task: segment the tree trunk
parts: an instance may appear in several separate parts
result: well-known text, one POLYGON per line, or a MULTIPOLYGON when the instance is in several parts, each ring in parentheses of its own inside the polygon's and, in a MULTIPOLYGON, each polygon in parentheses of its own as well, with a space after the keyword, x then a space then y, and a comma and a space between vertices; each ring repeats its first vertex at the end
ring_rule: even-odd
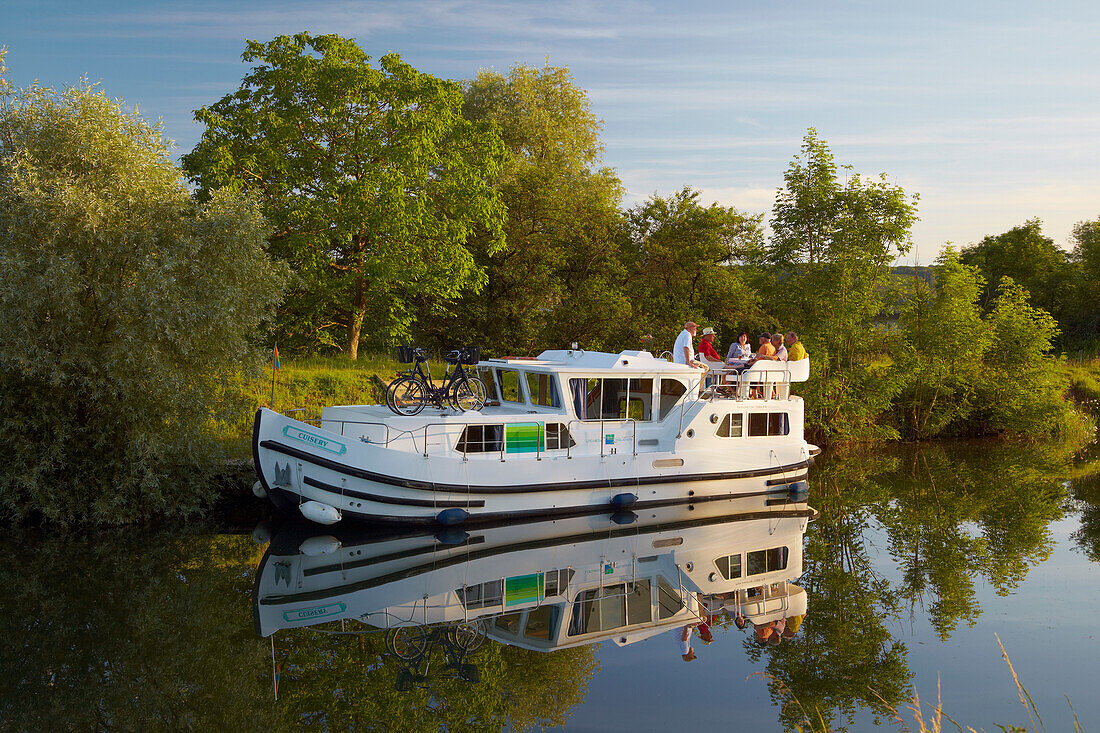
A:
POLYGON ((354 296, 347 329, 346 355, 352 360, 357 360, 357 355, 362 325, 364 319, 366 307, 365 290, 365 279, 361 276, 356 279, 354 296))

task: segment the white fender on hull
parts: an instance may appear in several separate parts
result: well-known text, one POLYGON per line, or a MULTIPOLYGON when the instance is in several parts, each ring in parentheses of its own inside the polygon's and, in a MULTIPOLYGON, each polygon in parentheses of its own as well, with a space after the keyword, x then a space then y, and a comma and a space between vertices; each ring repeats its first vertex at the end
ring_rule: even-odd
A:
POLYGON ((256 481, 252 487, 252 493, 258 498, 262 499, 267 496, 267 492, 262 485, 260 481, 256 481))
POLYGON ((315 536, 308 538, 301 543, 299 550, 301 554, 312 557, 331 553, 340 549, 342 544, 337 538, 326 535, 324 536, 315 536))
POLYGON ((315 501, 311 500, 305 502, 300 505, 300 511, 305 518, 311 521, 321 524, 330 525, 340 521, 342 517, 340 511, 333 506, 315 501))

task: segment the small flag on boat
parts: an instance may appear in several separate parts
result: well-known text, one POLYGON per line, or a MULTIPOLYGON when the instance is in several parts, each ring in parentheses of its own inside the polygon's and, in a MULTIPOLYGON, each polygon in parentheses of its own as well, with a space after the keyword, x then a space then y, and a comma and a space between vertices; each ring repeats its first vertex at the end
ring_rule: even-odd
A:
POLYGON ((279 357, 277 345, 273 348, 273 358, 274 368, 279 371, 281 371, 281 365, 279 357))

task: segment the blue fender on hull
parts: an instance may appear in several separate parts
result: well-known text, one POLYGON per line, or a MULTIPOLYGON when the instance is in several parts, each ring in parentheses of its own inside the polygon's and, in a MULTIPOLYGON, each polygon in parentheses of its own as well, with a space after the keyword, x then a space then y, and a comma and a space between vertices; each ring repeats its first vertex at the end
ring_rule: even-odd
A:
POLYGON ((469 513, 463 509, 457 507, 444 510, 438 513, 436 520, 441 524, 445 526, 454 526, 462 523, 469 517, 469 513))
POLYGON ((632 506, 636 503, 638 499, 637 495, 630 493, 622 493, 615 496, 610 500, 610 504, 614 507, 621 509, 627 508, 632 506))
POLYGON ((452 546, 462 544, 469 538, 469 534, 464 530, 457 527, 448 526, 438 530, 435 534, 436 541, 445 546, 452 546))

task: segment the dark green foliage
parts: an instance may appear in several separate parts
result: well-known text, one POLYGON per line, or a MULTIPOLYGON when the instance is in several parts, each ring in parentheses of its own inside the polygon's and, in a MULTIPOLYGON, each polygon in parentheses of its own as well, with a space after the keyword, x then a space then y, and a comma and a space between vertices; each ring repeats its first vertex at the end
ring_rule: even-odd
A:
POLYGON ((219 427, 234 417, 240 404, 224 398, 226 380, 257 357, 250 341, 281 295, 285 273, 269 263, 263 238, 265 223, 254 200, 224 191, 195 204, 159 130, 89 86, 57 92, 36 86, 16 91, 4 80, 0 63, 0 271, 0 406, 7 454, 0 470, 0 516, 20 518, 35 512, 56 521, 131 522, 157 514, 188 514, 200 509, 213 491, 202 479, 220 453, 219 427))
POLYGON ((1070 346, 1089 347, 1094 355, 1100 343, 1100 219, 1078 222, 1073 231, 1074 248, 1071 254, 1071 279, 1069 301, 1065 318, 1061 320, 1062 329, 1068 338, 1070 346))
POLYGON ((1055 245, 1052 239, 1041 234, 1041 220, 1035 218, 998 236, 987 236, 979 243, 962 250, 961 261, 978 269, 986 284, 980 303, 984 309, 989 309, 997 295, 998 287, 1003 277, 1009 277, 1029 292, 1033 304, 1049 313, 1062 315, 1068 294, 1068 261, 1065 253, 1055 245))
POLYGON ((661 344, 671 345, 685 322, 691 320, 714 327, 726 341, 735 340, 741 327, 761 321, 759 296, 738 265, 760 249, 763 240, 761 217, 742 214, 730 207, 699 204, 699 192, 686 188, 667 198, 655 195, 626 213, 627 240, 622 249, 627 280, 623 290, 633 308, 633 319, 621 327, 619 342, 635 349, 641 345, 643 335, 650 334, 661 344))
POLYGON ((64 534, 45 536, 23 532, 6 538, 1 546, 6 561, 0 566, 0 585, 6 589, 0 623, 0 655, 5 673, 0 676, 0 728, 14 731, 117 730, 141 731, 216 730, 271 730, 278 720, 270 698, 270 652, 267 644, 252 633, 248 607, 257 549, 247 535, 182 535, 115 531, 90 538, 64 534))
POLYGON ((429 298, 422 299, 419 323, 426 335, 440 347, 456 344, 456 336, 497 353, 535 354, 548 344, 569 340, 588 341, 589 331, 603 336, 602 325, 626 316, 629 306, 617 291, 620 278, 617 257, 621 184, 613 172, 601 166, 600 121, 593 116, 586 93, 575 84, 567 69, 546 65, 540 68, 519 65, 506 75, 484 70, 464 89, 463 114, 477 124, 498 128, 508 152, 507 162, 492 182, 507 210, 503 248, 489 236, 492 232, 479 232, 467 243, 471 253, 486 275, 486 287, 480 291, 467 290, 453 309, 439 310, 429 298))

